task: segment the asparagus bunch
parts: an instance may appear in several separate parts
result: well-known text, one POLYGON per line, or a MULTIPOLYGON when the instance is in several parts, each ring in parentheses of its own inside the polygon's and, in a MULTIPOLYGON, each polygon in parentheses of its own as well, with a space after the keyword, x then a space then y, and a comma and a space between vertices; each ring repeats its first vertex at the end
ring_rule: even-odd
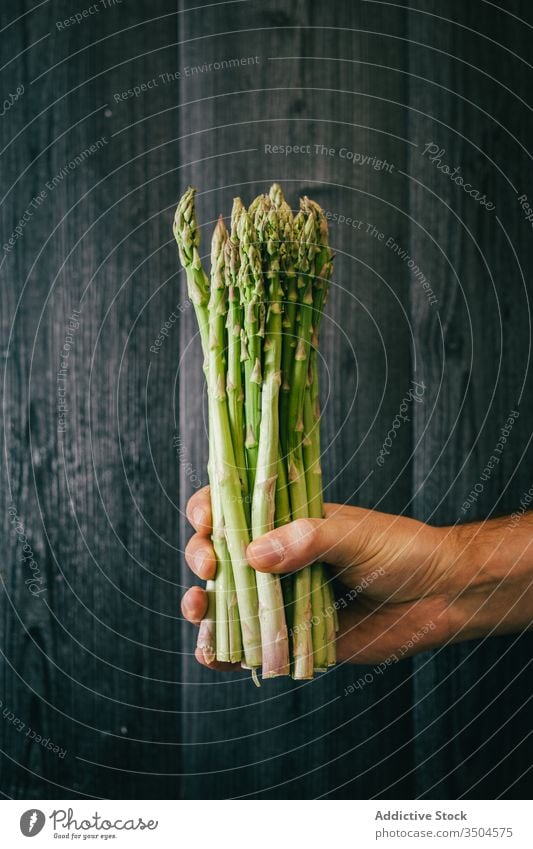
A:
POLYGON ((300 200, 300 211, 294 216, 277 183, 267 195, 259 195, 246 210, 239 197, 234 201, 229 234, 221 216, 212 237, 210 280, 203 269, 199 253, 199 229, 195 218, 194 189, 187 189, 177 208, 173 227, 200 331, 209 401, 209 474, 213 519, 213 543, 217 564, 216 580, 208 582, 208 612, 200 627, 198 644, 207 660, 237 661, 254 672, 261 666, 263 678, 289 674, 303 680, 335 663, 335 631, 337 627, 331 586, 322 565, 317 563, 283 580, 276 575, 254 572, 245 560, 248 542, 295 518, 323 516, 318 375, 318 334, 332 268, 325 213, 306 197, 300 200))

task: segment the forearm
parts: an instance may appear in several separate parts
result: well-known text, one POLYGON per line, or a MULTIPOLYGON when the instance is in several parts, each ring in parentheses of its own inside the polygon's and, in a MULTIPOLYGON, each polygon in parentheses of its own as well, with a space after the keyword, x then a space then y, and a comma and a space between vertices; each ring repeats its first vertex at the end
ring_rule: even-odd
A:
POLYGON ((452 529, 443 529, 444 533, 449 532, 452 542, 450 546, 451 562, 446 571, 447 590, 451 598, 450 613, 450 627, 453 639, 468 639, 487 635, 518 632, 533 626, 533 511, 519 516, 514 515, 488 521, 471 523, 452 529))

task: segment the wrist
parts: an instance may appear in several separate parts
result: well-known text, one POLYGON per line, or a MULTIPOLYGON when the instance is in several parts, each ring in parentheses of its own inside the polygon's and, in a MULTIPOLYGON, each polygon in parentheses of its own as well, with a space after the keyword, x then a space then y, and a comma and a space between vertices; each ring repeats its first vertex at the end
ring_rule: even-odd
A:
POLYGON ((520 582, 524 579, 533 578, 533 548, 531 544, 533 536, 533 513, 523 520, 522 526, 514 526, 509 517, 470 523, 455 527, 456 562, 453 581, 458 591, 471 590, 491 590, 505 582, 520 582))
POLYGON ((507 540, 507 529, 503 520, 484 521, 438 528, 443 538, 440 555, 443 591, 452 598, 467 592, 490 590, 512 571, 507 540))
POLYGON ((533 594, 530 588, 533 584, 533 552, 530 548, 533 528, 533 517, 525 517, 521 528, 515 527, 508 517, 481 522, 477 522, 441 529, 448 541, 445 574, 445 592, 449 599, 450 638, 457 640, 475 638, 494 633, 508 633, 528 627, 533 619, 533 594))

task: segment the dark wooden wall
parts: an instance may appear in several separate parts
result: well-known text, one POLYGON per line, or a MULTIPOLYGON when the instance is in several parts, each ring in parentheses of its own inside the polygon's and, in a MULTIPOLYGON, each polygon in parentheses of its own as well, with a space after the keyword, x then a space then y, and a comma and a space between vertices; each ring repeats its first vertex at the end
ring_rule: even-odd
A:
POLYGON ((525 0, 420 2, 236 0, 211 4, 169 0, 125 0, 67 27, 56 24, 84 8, 83 2, 26 2, 1 6, 2 96, 25 89, 0 119, 3 246, 29 210, 13 249, 0 251, 3 421, 0 593, 0 789, 5 797, 213 798, 530 797, 532 637, 499 638, 442 649, 393 666, 360 691, 344 697, 344 688, 367 671, 346 665, 309 684, 274 681, 257 690, 245 674, 228 677, 199 668, 192 656, 195 632, 179 615, 179 595, 193 580, 181 556, 190 531, 183 514, 187 497, 206 477, 205 402, 194 316, 187 303, 170 228, 174 206, 185 185, 196 184, 205 242, 217 212, 229 212, 233 194, 248 200, 276 179, 293 204, 306 191, 333 214, 359 219, 362 226, 331 225, 337 261, 323 344, 327 497, 447 524, 466 519, 460 508, 487 463, 511 410, 520 411, 499 464, 468 515, 471 519, 512 510, 532 483, 530 343, 532 232, 516 198, 532 193, 532 8, 525 0), (382 469, 375 458, 412 379, 427 387, 382 469), (429 142, 444 148, 443 161, 458 168, 496 207, 490 211, 465 194, 422 153, 429 142), (420 281, 386 242, 391 236, 430 280, 437 303, 430 303, 420 281), (338 156, 341 148, 386 161, 393 167, 379 170, 338 156), (269 155, 264 145, 311 145, 311 154, 269 155), (58 433, 58 385, 66 391, 65 433, 58 433), (209 71, 209 63, 256 56, 249 64, 209 71), (150 348, 172 313, 176 318, 157 354, 150 348), (57 381, 64 342, 70 345, 64 384, 57 381), (34 208, 29 204, 60 173, 63 177, 34 208), (76 162, 76 157, 103 136, 99 149, 76 162), (315 152, 314 144, 337 150, 333 156, 315 152), (69 334, 68 321, 75 309, 79 325, 69 334), (35 734, 61 749, 47 751, 35 734), (138 96, 121 94, 146 84, 138 96))

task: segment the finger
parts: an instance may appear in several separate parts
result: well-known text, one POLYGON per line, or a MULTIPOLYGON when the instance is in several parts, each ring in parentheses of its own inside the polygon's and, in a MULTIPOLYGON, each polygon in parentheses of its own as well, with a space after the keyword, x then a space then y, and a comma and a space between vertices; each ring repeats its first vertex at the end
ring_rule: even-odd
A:
POLYGON ((181 602, 181 610, 185 619, 194 624, 199 624, 204 617, 207 610, 208 601, 207 594, 202 588, 196 586, 189 589, 184 595, 181 602))
POLYGON ((371 511, 351 507, 350 513, 334 511, 330 519, 299 519, 268 533, 254 541, 248 546, 246 554, 249 564, 259 571, 280 573, 298 570, 318 560, 323 560, 335 566, 344 567, 354 562, 361 547, 362 540, 371 531, 375 534, 384 531, 380 527, 381 518, 386 514, 378 514, 371 511))
POLYGON ((241 671, 243 667, 238 663, 232 663, 222 662, 214 660, 209 663, 205 658, 202 649, 196 647, 195 654, 196 660, 203 665, 210 669, 223 672, 232 672, 241 671))
POLYGON ((184 554, 187 563, 190 568, 197 576, 203 580, 208 580, 215 577, 216 567, 216 561, 214 551, 209 539, 197 533, 192 536, 186 546, 184 554))
POLYGON ((188 501, 186 509, 186 514, 189 521, 198 533, 204 536, 208 536, 212 530, 212 519, 210 497, 210 487, 206 486, 194 493, 188 501))

